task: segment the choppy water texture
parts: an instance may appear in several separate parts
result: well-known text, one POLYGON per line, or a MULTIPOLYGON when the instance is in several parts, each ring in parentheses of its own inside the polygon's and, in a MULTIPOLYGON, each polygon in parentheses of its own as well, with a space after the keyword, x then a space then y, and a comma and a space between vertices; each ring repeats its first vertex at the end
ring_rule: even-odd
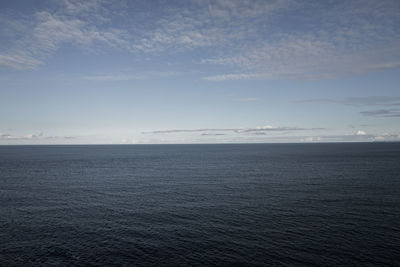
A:
POLYGON ((342 265, 399 266, 400 246, 400 143, 372 143, 368 144, 284 144, 220 145, 142 145, 120 146, 0 146, 0 265, 174 265, 342 265))

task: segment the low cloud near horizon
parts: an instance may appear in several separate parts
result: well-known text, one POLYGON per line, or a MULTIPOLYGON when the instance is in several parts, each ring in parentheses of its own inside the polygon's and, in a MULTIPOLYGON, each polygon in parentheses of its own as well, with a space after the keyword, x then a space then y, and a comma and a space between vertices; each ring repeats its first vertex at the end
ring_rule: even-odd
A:
POLYGON ((261 126, 253 128, 211 128, 189 129, 181 129, 159 130, 143 132, 141 133, 143 134, 158 134, 181 133, 185 133, 206 132, 230 132, 239 133, 262 132, 267 132, 290 131, 294 131, 317 130, 322 130, 325 128, 303 128, 299 127, 277 126, 273 126, 268 125, 264 126, 261 126))

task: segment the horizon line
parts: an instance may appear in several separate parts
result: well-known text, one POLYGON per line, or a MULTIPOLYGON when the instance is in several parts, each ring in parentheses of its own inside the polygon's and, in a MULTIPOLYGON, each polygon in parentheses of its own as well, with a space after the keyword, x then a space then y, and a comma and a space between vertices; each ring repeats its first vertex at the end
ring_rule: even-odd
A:
POLYGON ((309 142, 264 142, 236 143, 232 142, 222 143, 149 143, 127 144, 106 144, 102 143, 96 144, 0 144, 0 147, 9 146, 134 146, 139 145, 137 146, 148 145, 264 145, 269 144, 267 145, 274 144, 337 144, 372 143, 400 143, 400 141, 391 140, 387 140, 379 141, 373 140, 375 141, 341 141, 309 142))

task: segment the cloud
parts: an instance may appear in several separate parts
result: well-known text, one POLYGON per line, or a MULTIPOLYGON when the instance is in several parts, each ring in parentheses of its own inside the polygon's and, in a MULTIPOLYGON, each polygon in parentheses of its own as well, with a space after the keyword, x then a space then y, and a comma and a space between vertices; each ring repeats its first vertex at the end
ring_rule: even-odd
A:
MULTIPOLYGON (((400 6, 394 1, 377 2, 373 1, 365 1, 361 3, 357 1, 346 1, 327 7, 325 2, 297 2, 284 10, 286 16, 281 17, 290 20, 292 27, 289 32, 276 25, 279 20, 274 18, 274 26, 265 39, 255 41, 251 39, 232 49, 222 55, 202 60, 204 64, 222 65, 234 71, 203 77, 209 81, 219 81, 247 79, 326 79, 359 74, 400 67, 399 29, 396 25, 400 22, 399 13, 400 6)), ((282 21, 282 25, 287 25, 287 21, 282 21)))
POLYGON ((385 108, 365 111, 362 111, 359 113, 365 116, 380 117, 400 117, 400 108, 387 108, 385 107, 395 107, 400 106, 400 97, 396 96, 368 96, 366 97, 350 97, 338 99, 328 99, 330 98, 322 99, 310 99, 295 101, 295 103, 303 104, 308 103, 326 103, 339 104, 358 107, 369 106, 380 106, 385 108))
POLYGON ((62 44, 67 43, 73 44, 83 49, 91 50, 101 48, 96 44, 100 44, 115 48, 122 48, 127 46, 128 44, 126 40, 122 39, 120 32, 114 29, 100 28, 96 27, 94 23, 77 18, 70 18, 69 16, 52 14, 45 11, 36 13, 36 24, 33 28, 32 35, 24 42, 31 43, 31 53, 38 55, 48 54, 58 49, 62 44))
MULTIPOLYGON (((400 135, 395 133, 393 134, 368 134, 364 135, 348 134, 326 135, 310 135, 312 136, 302 135, 288 136, 280 135, 276 136, 256 135, 250 135, 252 136, 244 135, 228 136, 223 138, 214 140, 210 139, 201 139, 185 140, 185 143, 189 143, 193 142, 200 143, 208 142, 223 143, 300 143, 307 142, 305 143, 316 142, 316 143, 323 142, 363 142, 400 141, 400 135)), ((174 140, 170 140, 167 142, 174 143, 179 143, 181 139, 174 140)))
POLYGON ((120 143, 123 144, 138 144, 139 142, 134 138, 124 138, 120 140, 120 143))
MULTIPOLYGON (((331 79, 361 74, 388 69, 400 68, 400 49, 390 52, 385 49, 381 52, 379 49, 370 51, 366 47, 364 52, 351 51, 351 49, 346 49, 328 41, 319 41, 317 36, 309 36, 307 37, 293 37, 285 40, 267 42, 260 47, 253 48, 249 47, 238 55, 234 55, 230 57, 225 56, 221 57, 202 60, 204 64, 221 65, 234 70, 234 72, 206 76, 202 79, 208 81, 253 80, 299 79, 306 80, 312 80, 331 79), (387 54, 391 54, 395 58, 396 62, 386 62, 387 54)), ((392 41, 392 46, 400 45, 396 42, 392 41)))
POLYGON ((6 139, 10 137, 12 135, 5 133, 0 133, 0 139, 6 139))
POLYGON ((199 136, 185 137, 180 136, 176 138, 154 138, 143 140, 143 143, 150 143, 165 144, 170 143, 174 144, 178 143, 182 143, 186 144, 191 143, 302 143, 307 142, 305 143, 343 142, 396 142, 400 141, 400 133, 383 133, 373 134, 357 135, 356 133, 329 135, 284 135, 280 134, 275 136, 259 134, 243 135, 231 135, 227 134, 223 135, 218 135, 222 133, 218 133, 212 139, 213 133, 204 133, 199 136))
POLYGON ((264 137, 256 139, 248 139, 245 141, 262 142, 287 142, 291 143, 306 142, 368 142, 391 141, 400 141, 400 134, 386 134, 388 133, 380 134, 359 134, 355 133, 353 134, 349 134, 327 135, 305 136, 272 136, 264 137))
POLYGON ((385 63, 381 63, 373 65, 365 66, 362 72, 378 71, 380 70, 391 69, 400 68, 400 62, 383 62, 385 63))
POLYGON ((384 133, 386 134, 376 135, 373 137, 374 141, 400 141, 400 134, 390 134, 384 133))
POLYGON ((196 1, 186 1, 184 5, 171 3, 167 6, 161 5, 162 10, 158 20, 155 20, 151 28, 136 32, 141 38, 133 40, 132 50, 143 52, 158 53, 165 51, 179 52, 205 48, 212 48, 218 50, 229 47, 234 46, 235 41, 238 42, 245 40, 258 34, 249 26, 262 20, 268 20, 268 16, 290 5, 293 1, 286 0, 268 1, 245 1, 235 0, 227 1, 223 0, 211 1, 196 1))
POLYGON ((396 96, 367 96, 365 97, 350 97, 338 99, 331 99, 327 98, 323 99, 309 99, 297 101, 294 102, 297 103, 333 103, 354 106, 400 106, 400 97, 396 96))
POLYGON ((210 81, 219 81, 238 80, 250 80, 257 79, 270 78, 274 77, 274 75, 270 73, 240 73, 236 74, 225 74, 209 76, 203 77, 203 80, 210 81))
MULTIPOLYGON (((153 1, 141 4, 142 10, 136 4, 120 1, 75 1, 63 0, 30 15, 28 19, 23 20, 12 12, 8 14, 4 12, 4 22, 13 27, 10 31, 16 33, 8 36, 14 50, 20 54, 25 53, 28 59, 36 60, 34 64, 20 58, 20 65, 7 63, 2 65, 18 69, 35 68, 49 56, 65 44, 73 45, 87 51, 94 51, 103 50, 108 48, 131 52, 137 55, 145 53, 155 55, 163 52, 176 53, 206 47, 222 47, 229 44, 234 40, 243 39, 248 29, 240 25, 252 17, 264 17, 274 11, 288 5, 289 0, 280 0, 268 3, 261 1, 245 2, 234 0, 229 2, 221 0, 212 2, 204 1, 188 1, 184 4, 170 3, 166 4, 160 1, 153 1)), ((8 51, 3 54, 4 57, 10 57, 16 53, 8 51)))
POLYGON ((22 136, 10 135, 12 134, 4 133, 0 133, 0 139, 7 140, 29 140, 38 139, 43 137, 43 133, 35 134, 26 134, 22 136))
POLYGON ((44 135, 43 131, 39 133, 33 133, 22 135, 15 135, 7 133, 0 133, 0 140, 10 140, 8 141, 15 140, 25 140, 29 141, 36 140, 43 140, 62 139, 67 139, 69 140, 77 138, 74 136, 52 136, 44 135))
POLYGON ((273 132, 292 131, 315 130, 321 130, 325 128, 302 128, 298 127, 278 126, 273 126, 267 125, 265 126, 261 126, 254 128, 213 128, 191 129, 180 129, 164 130, 160 130, 145 132, 141 132, 144 134, 158 134, 181 133, 186 133, 207 132, 225 132, 244 133, 267 132, 273 132))
POLYGON ((221 133, 202 133, 201 136, 223 136, 227 134, 221 133))
POLYGON ((262 79, 322 79, 353 75, 400 67, 399 18, 400 7, 396 0, 380 1, 369 0, 361 1, 342 1, 333 5, 323 1, 278 0, 272 1, 254 0, 250 1, 232 0, 190 0, 182 2, 168 1, 146 1, 138 3, 130 1, 73 1, 65 0, 52 3, 38 12, 34 9, 26 14, 3 11, 0 23, 5 26, 3 51, 0 57, 0 65, 20 70, 36 68, 46 62, 47 58, 65 45, 71 45, 84 51, 93 52, 124 51, 132 54, 137 58, 142 57, 158 60, 160 55, 177 56, 173 59, 185 65, 188 58, 193 68, 206 69, 202 79, 209 81, 245 80, 262 79))
POLYGON ((377 109, 379 110, 362 111, 359 113, 365 116, 382 117, 400 117, 400 109, 377 109))
POLYGON ((4 66, 18 70, 30 69, 34 69, 38 66, 43 64, 43 62, 37 59, 31 57, 20 51, 21 52, 16 52, 8 54, 0 54, 0 66, 4 66))
POLYGON ((255 132, 260 132, 279 131, 294 131, 313 130, 321 130, 325 128, 303 128, 297 127, 279 126, 273 126, 267 125, 265 126, 261 126, 254 128, 239 129, 236 131, 240 133, 255 132))
POLYGON ((318 137, 307 137, 300 139, 302 143, 303 142, 317 142, 321 141, 321 137, 317 136, 318 137))
POLYGON ((71 44, 84 50, 91 51, 97 51, 106 47, 117 49, 129 49, 129 41, 122 37, 125 33, 124 31, 103 26, 99 27, 106 18, 103 13, 95 13, 104 10, 102 1, 87 1, 83 2, 75 1, 62 1, 57 3, 59 9, 45 9, 35 13, 27 19, 15 19, 10 14, 4 13, 3 20, 10 26, 10 30, 15 32, 9 40, 10 46, 4 48, 5 52, 0 55, 0 65, 20 70, 36 68, 44 63, 45 59, 56 51, 64 44, 71 44))
POLYGON ((63 136, 62 138, 70 140, 78 138, 75 136, 63 136))
POLYGON ((167 72, 163 71, 158 72, 152 71, 147 72, 135 73, 134 71, 130 72, 132 73, 126 72, 107 74, 102 74, 88 75, 81 78, 85 80, 104 82, 126 81, 135 80, 142 80, 154 78, 162 78, 173 77, 178 76, 184 74, 181 72, 171 71, 167 72))
POLYGON ((220 128, 222 129, 214 128, 205 128, 203 129, 179 129, 163 130, 159 130, 146 132, 142 132, 142 134, 160 134, 179 133, 187 133, 204 132, 221 131, 225 131, 234 132, 238 130, 233 128, 231 129, 224 128, 226 129, 220 128))
POLYGON ((384 141, 400 141, 400 135, 398 134, 390 134, 386 133, 380 134, 368 134, 361 130, 359 130, 353 134, 335 135, 315 136, 311 138, 315 141, 330 142, 332 141, 335 142, 356 142, 358 141, 363 142, 384 141))

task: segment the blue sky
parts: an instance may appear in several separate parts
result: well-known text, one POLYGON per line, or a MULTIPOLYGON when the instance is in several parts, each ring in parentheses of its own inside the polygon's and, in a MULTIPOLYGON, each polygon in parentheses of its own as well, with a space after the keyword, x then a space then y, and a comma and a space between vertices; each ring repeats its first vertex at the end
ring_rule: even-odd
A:
POLYGON ((154 143, 308 142, 366 141, 400 141, 400 1, 298 1, 294 0, 254 1, 217 0, 213 1, 194 0, 176 1, 14 1, 4 1, 0 1, 0 144, 89 144, 154 143))

